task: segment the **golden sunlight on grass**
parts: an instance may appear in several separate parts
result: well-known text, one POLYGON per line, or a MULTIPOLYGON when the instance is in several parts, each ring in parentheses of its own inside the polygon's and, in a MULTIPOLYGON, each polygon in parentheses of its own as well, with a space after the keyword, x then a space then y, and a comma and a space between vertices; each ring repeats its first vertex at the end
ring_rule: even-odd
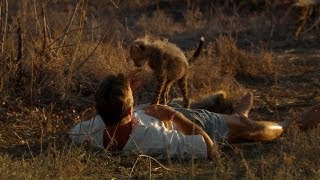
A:
MULTIPOLYGON (((106 74, 123 72, 127 73, 136 68, 128 59, 129 47, 134 39, 146 34, 165 39, 177 44, 189 58, 196 47, 199 37, 205 36, 205 47, 200 57, 191 65, 188 84, 191 97, 195 99, 215 91, 224 90, 231 102, 236 103, 247 90, 254 94, 254 107, 250 115, 254 119, 297 120, 304 107, 310 106, 319 101, 319 74, 320 64, 319 23, 320 13, 319 6, 314 4, 302 23, 297 14, 288 9, 297 8, 291 1, 204 1, 165 0, 157 1, 135 0, 131 1, 67 0, 43 1, 27 0, 0 0, 0 176, 4 179, 33 179, 52 178, 97 179, 156 178, 208 178, 219 179, 250 178, 254 179, 279 178, 298 179, 308 177, 315 179, 320 179, 320 144, 319 128, 306 132, 299 131, 296 127, 292 127, 278 140, 268 143, 227 144, 219 148, 219 156, 213 160, 200 160, 160 159, 143 155, 130 155, 123 153, 113 153, 94 149, 85 145, 78 147, 72 145, 66 135, 69 129, 80 121, 88 119, 95 114, 95 104, 93 95, 98 84, 106 74), (301 29, 298 36, 294 36, 297 28, 301 29)), ((151 102, 155 89, 155 80, 150 69, 144 66, 144 71, 139 74, 141 85, 135 93, 135 103, 151 102)), ((175 98, 180 96, 179 88, 174 84, 169 98, 175 98)))

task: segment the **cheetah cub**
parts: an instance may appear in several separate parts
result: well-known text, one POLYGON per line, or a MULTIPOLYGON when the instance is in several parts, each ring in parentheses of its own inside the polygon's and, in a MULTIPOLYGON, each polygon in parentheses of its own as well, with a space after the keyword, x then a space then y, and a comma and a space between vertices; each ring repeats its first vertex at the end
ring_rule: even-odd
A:
MULTIPOLYGON (((193 109, 205 109, 212 112, 223 114, 232 114, 234 109, 234 104, 235 104, 231 98, 227 97, 227 93, 223 90, 219 90, 219 91, 209 94, 206 95, 200 98, 195 100, 191 100, 190 104, 190 108, 193 109)), ((176 98, 169 102, 170 105, 171 103, 173 107, 179 105, 177 106, 182 106, 184 101, 180 98, 176 98)))
POLYGON ((201 37, 199 44, 196 50, 191 58, 187 59, 183 51, 174 44, 164 40, 153 40, 147 36, 145 37, 136 39, 133 43, 130 48, 130 57, 134 62, 135 67, 141 67, 148 63, 148 66, 152 69, 155 76, 158 82, 158 85, 156 90, 156 94, 151 104, 166 104, 168 100, 169 91, 174 81, 178 81, 178 84, 181 91, 184 103, 184 107, 188 108, 190 104, 190 101, 188 97, 187 83, 188 69, 189 64, 195 61, 199 56, 204 44, 204 39, 205 38, 201 37))

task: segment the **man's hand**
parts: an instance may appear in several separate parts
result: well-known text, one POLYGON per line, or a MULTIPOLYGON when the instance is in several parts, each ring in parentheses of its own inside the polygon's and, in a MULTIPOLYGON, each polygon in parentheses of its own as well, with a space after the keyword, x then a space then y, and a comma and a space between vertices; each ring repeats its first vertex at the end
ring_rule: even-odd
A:
POLYGON ((147 107, 144 109, 145 113, 158 119, 162 121, 170 121, 172 118, 176 113, 176 111, 172 108, 168 106, 161 105, 157 104, 159 105, 151 105, 147 107))
POLYGON ((188 135, 200 135, 203 137, 207 147, 207 154, 209 158, 213 158, 214 153, 216 153, 217 147, 217 146, 212 140, 206 132, 200 127, 187 118, 181 113, 177 113, 174 109, 169 107, 170 106, 158 105, 150 105, 144 109, 146 114, 147 114, 156 118, 163 121, 168 121, 172 120, 177 126, 177 127, 183 134, 188 135))

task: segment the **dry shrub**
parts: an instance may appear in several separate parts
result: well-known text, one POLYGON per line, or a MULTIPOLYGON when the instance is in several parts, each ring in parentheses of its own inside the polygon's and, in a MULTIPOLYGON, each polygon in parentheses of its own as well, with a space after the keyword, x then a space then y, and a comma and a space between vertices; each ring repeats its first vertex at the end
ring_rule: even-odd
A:
POLYGON ((23 10, 33 12, 24 15, 19 25, 15 16, 9 24, 10 30, 4 44, 6 51, 0 55, 3 60, 0 64, 1 71, 0 86, 1 93, 8 93, 13 96, 21 97, 31 103, 49 103, 70 100, 74 100, 78 97, 83 95, 88 96, 93 94, 96 85, 103 77, 106 73, 117 72, 126 72, 131 68, 127 68, 128 63, 125 61, 126 53, 120 42, 112 41, 120 35, 116 30, 119 29, 119 22, 115 20, 112 27, 108 28, 108 17, 103 26, 96 29, 88 29, 87 16, 85 4, 81 1, 75 14, 74 20, 70 23, 70 31, 65 34, 68 24, 68 20, 73 14, 74 7, 70 8, 66 13, 65 8, 60 14, 55 11, 51 11, 45 12, 47 21, 46 32, 42 29, 44 21, 41 18, 41 3, 37 3, 25 5, 23 10), (18 46, 19 42, 16 31, 21 24, 24 38, 22 42, 24 46, 23 52, 23 57, 19 59, 19 50, 18 46), (102 39, 102 34, 106 35, 102 39), (40 11, 36 14, 36 10, 40 11))
POLYGON ((189 75, 189 90, 191 97, 195 99, 199 98, 204 95, 210 94, 217 91, 222 90, 227 93, 227 98, 233 101, 241 98, 245 90, 245 88, 240 84, 238 82, 234 77, 228 74, 221 76, 220 71, 221 66, 217 62, 215 59, 216 58, 210 49, 207 49, 207 53, 198 59, 191 67, 189 75))
POLYGON ((101 44, 92 54, 94 43, 82 43, 75 48, 72 48, 62 53, 61 57, 51 58, 44 61, 40 59, 35 60, 38 66, 37 74, 32 76, 37 78, 41 78, 35 86, 39 93, 40 92, 39 96, 44 96, 49 93, 52 95, 59 97, 64 100, 72 98, 72 94, 85 93, 80 95, 94 93, 95 87, 104 76, 109 73, 127 72, 131 68, 127 68, 128 64, 125 60, 125 53, 120 44, 115 45, 112 43, 101 44), (39 64, 40 61, 44 62, 39 64))
POLYGON ((208 19, 206 30, 209 34, 213 32, 226 34, 243 31, 246 27, 244 26, 243 21, 247 21, 242 19, 244 17, 238 16, 240 15, 236 12, 231 14, 227 14, 223 8, 217 7, 216 6, 214 14, 212 15, 210 19, 208 19))
POLYGON ((263 50, 257 54, 248 52, 244 50, 239 49, 236 44, 235 40, 229 36, 219 36, 216 40, 214 46, 216 53, 216 58, 215 58, 220 66, 220 74, 224 76, 225 75, 229 75, 237 77, 237 76, 244 77, 261 77, 269 76, 275 73, 274 66, 272 62, 272 53, 263 50))
POLYGON ((157 1, 141 0, 132 0, 128 1, 126 0, 123 0, 119 1, 119 4, 124 7, 127 8, 140 8, 147 7, 151 5, 153 5, 159 2, 157 1))
POLYGON ((205 24, 206 23, 203 17, 203 14, 199 8, 189 8, 191 9, 187 9, 184 15, 185 23, 187 29, 197 29, 202 28, 205 24))
POLYGON ((13 60, 14 59, 9 57, 3 56, 1 56, 0 69, 1 69, 0 76, 0 91, 4 93, 7 93, 14 89, 11 88, 11 87, 13 83, 12 81, 15 76, 18 69, 18 63, 13 60))
POLYGON ((142 30, 146 32, 149 32, 153 34, 165 35, 169 35, 170 36, 178 32, 181 32, 182 30, 182 26, 178 22, 174 22, 174 21, 171 17, 167 16, 167 15, 164 11, 160 10, 157 10, 153 12, 152 17, 149 17, 145 14, 144 14, 139 18, 137 22, 137 26, 142 30))
POLYGON ((0 65, 0 92, 6 93, 15 92, 15 85, 21 77, 22 69, 22 63, 17 58, 17 54, 18 54, 17 50, 16 35, 15 31, 17 27, 13 24, 11 28, 9 29, 8 34, 4 43, 4 51, 2 54, 0 51, 0 60, 1 58, 0 65))
POLYGON ((312 30, 315 32, 319 31, 320 25, 320 1, 316 0, 297 0, 293 5, 294 8, 289 10, 288 13, 291 11, 291 13, 297 21, 297 26, 294 34, 296 38, 297 37, 301 34, 303 34, 312 30))

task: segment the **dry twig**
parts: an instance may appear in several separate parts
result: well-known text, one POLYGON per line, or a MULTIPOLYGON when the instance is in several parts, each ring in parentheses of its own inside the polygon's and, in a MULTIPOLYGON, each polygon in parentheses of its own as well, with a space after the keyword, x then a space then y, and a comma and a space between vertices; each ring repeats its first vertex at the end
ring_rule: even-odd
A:
POLYGON ((43 0, 41 1, 42 5, 42 12, 43 24, 43 28, 42 32, 43 36, 43 46, 42 51, 43 55, 45 54, 46 42, 47 31, 46 24, 46 19, 44 3, 45 0, 43 0))
MULTIPOLYGON (((133 166, 129 175, 130 178, 132 174, 134 169, 135 169, 135 167, 140 158, 140 157, 144 157, 150 159, 148 160, 152 160, 154 161, 158 164, 164 169, 168 171, 172 171, 180 173, 186 173, 186 172, 173 169, 168 168, 163 165, 156 159, 150 156, 141 154, 142 155, 139 155, 133 166)), ((151 168, 151 161, 150 163, 150 170, 151 168)), ((150 171, 150 175, 151 177, 151 173, 150 171)))
POLYGON ((62 39, 59 46, 57 52, 55 53, 59 54, 60 46, 61 48, 65 40, 66 36, 69 32, 71 25, 74 19, 76 13, 79 6, 79 1, 78 1, 71 17, 69 21, 66 29, 62 37, 62 39))
POLYGON ((3 53, 4 49, 4 44, 6 36, 7 30, 8 13, 8 1, 6 0, 3 1, 2 4, 4 6, 5 9, 5 16, 3 20, 4 21, 3 26, 2 36, 1 43, 1 53, 3 53), (4 5, 3 4, 3 3, 4 1, 4 5))

